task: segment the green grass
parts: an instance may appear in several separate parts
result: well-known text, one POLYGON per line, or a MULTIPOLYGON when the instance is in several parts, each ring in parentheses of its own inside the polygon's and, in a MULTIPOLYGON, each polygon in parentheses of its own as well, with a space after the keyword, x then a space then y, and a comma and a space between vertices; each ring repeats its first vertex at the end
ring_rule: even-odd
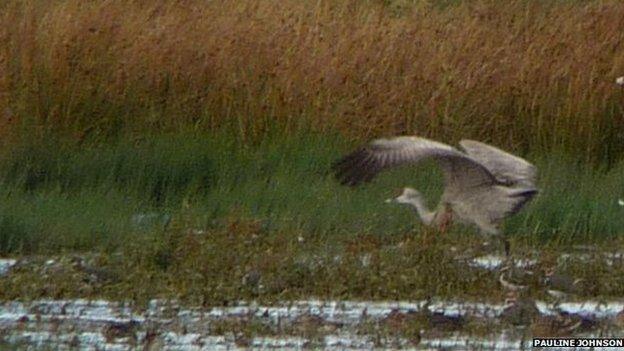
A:
MULTIPOLYGON (((278 133, 257 144, 244 144, 227 131, 211 134, 150 135, 141 139, 77 146, 52 141, 41 143, 31 140, 7 150, 0 159, 0 251, 3 256, 31 257, 31 262, 0 281, 0 295, 4 298, 61 297, 95 296, 116 299, 147 299, 155 297, 174 297, 195 303, 222 303, 234 299, 288 299, 308 297, 382 299, 441 297, 471 297, 500 295, 496 273, 467 269, 457 258, 458 254, 478 255, 481 238, 475 229, 457 226, 444 236, 423 227, 409 208, 383 203, 404 186, 412 186, 424 192, 433 207, 442 190, 441 173, 432 163, 382 173, 374 182, 357 188, 341 187, 329 172, 332 161, 354 147, 336 135, 301 133, 286 138, 278 133), (91 283, 93 274, 76 267, 71 259, 74 254, 88 255, 107 278, 102 282, 91 283), (53 256, 65 265, 48 273, 43 262, 53 256), (159 218, 137 221, 135 216, 142 214, 159 218), (162 216, 172 216, 166 227, 162 216)), ((570 157, 554 153, 550 155, 525 155, 538 166, 540 195, 519 214, 508 221, 505 229, 511 238, 516 256, 529 256, 535 248, 550 259, 575 244, 593 243, 611 252, 620 248, 624 217, 616 199, 623 197, 624 163, 607 168, 591 168, 570 157)), ((591 294, 603 296, 621 295, 624 285, 612 278, 621 268, 594 263, 591 294)), ((590 266, 580 263, 564 269, 586 276, 590 266)), ((545 259, 545 267, 553 262, 545 259)))
MULTIPOLYGON (((392 236, 422 228, 411 211, 401 206, 384 204, 384 200, 394 195, 402 186, 410 186, 423 190, 434 207, 441 190, 440 172, 432 163, 384 173, 373 182, 358 188, 342 187, 334 180, 330 171, 330 163, 352 147, 336 136, 303 133, 285 138, 278 135, 255 145, 243 146, 227 132, 213 134, 157 135, 138 140, 78 147, 49 142, 16 146, 0 160, 0 252, 7 254, 25 254, 92 249, 113 250, 137 234, 137 225, 132 220, 133 215, 152 212, 171 215, 174 221, 182 216, 194 228, 217 226, 232 213, 259 221, 270 231, 282 231, 326 238, 330 241, 337 237, 364 235, 392 236)), ((547 241, 583 242, 587 240, 606 240, 621 234, 624 227, 623 208, 617 205, 617 199, 624 196, 624 162, 608 169, 585 166, 564 155, 530 156, 539 168, 539 196, 522 212, 508 221, 506 231, 511 234, 547 241)))

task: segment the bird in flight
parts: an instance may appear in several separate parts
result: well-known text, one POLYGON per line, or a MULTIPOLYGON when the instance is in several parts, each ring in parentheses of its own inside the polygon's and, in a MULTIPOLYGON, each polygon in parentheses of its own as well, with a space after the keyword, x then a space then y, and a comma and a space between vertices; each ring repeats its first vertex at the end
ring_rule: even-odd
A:
MULTIPOLYGON (((428 159, 435 160, 444 173, 444 191, 436 210, 432 211, 425 206, 421 195, 416 189, 404 188, 403 194, 389 201, 412 205, 424 224, 444 229, 453 221, 476 225, 483 233, 499 236, 503 220, 521 210, 538 192, 535 184, 537 171, 535 166, 523 159, 492 146, 477 141, 463 140, 459 143, 464 152, 446 144, 415 136, 401 136, 392 138, 375 140, 350 153, 334 163, 332 167, 338 180, 344 185, 355 186, 371 180, 381 171, 406 164, 415 164, 428 159)), ((509 243, 504 237, 505 253, 509 255, 509 243)))

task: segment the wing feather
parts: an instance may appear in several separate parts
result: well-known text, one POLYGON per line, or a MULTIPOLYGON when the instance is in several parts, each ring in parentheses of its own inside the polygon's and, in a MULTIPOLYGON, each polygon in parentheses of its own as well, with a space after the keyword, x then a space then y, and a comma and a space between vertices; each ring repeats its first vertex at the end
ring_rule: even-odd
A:
POLYGON ((497 225, 506 217, 518 211, 538 193, 534 185, 536 174, 536 168, 527 161, 498 149, 475 141, 463 140, 460 144, 467 155, 448 145, 418 137, 403 136, 387 139, 378 139, 352 152, 333 164, 333 169, 338 180, 343 184, 353 186, 372 180, 378 173, 386 169, 408 164, 416 164, 427 159, 435 160, 444 173, 445 190, 442 196, 443 201, 452 205, 459 218, 473 222, 486 232, 498 233, 497 225))
POLYGON ((342 184, 353 186, 372 180, 378 173, 386 169, 407 164, 416 164, 426 159, 432 159, 436 160, 444 172, 446 192, 459 194, 467 189, 497 183, 496 179, 489 170, 478 162, 448 145, 423 138, 403 136, 387 139, 378 139, 365 146, 358 149, 334 163, 333 168, 337 177, 342 184))
POLYGON ((535 166, 523 159, 492 146, 477 141, 467 140, 462 140, 459 145, 465 150, 468 155, 483 165, 496 177, 500 180, 511 185, 515 184, 534 185, 536 180, 537 171, 535 166))

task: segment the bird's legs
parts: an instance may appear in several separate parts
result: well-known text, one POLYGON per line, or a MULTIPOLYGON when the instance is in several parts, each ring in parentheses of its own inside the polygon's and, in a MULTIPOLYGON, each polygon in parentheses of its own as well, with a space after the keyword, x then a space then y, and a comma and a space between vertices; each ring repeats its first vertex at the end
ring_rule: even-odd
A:
POLYGON ((502 244, 503 250, 505 254, 506 259, 509 259, 511 255, 511 245, 507 237, 501 232, 500 228, 496 225, 497 226, 479 226, 481 234, 489 238, 502 244))
POLYGON ((502 238, 503 241, 505 256, 508 260, 510 258, 511 252, 511 247, 510 242, 506 236, 505 238, 504 234, 502 238))
POLYGON ((489 228, 481 228, 482 232, 489 235, 493 240, 498 241, 502 244, 503 249, 505 257, 504 258, 504 263, 503 267, 513 267, 513 258, 511 254, 511 244, 507 236, 502 233, 498 227, 491 227, 489 228))

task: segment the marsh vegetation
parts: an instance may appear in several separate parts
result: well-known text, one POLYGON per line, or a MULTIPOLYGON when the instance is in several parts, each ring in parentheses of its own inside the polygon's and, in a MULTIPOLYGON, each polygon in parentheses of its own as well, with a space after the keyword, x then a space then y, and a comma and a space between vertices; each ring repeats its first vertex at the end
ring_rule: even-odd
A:
MULTIPOLYGON (((407 185, 420 189, 433 204, 442 189, 438 172, 432 165, 392 171, 359 189, 340 187, 329 172, 331 162, 360 142, 379 136, 415 134, 454 144, 463 137, 481 140, 523 156, 538 166, 540 193, 526 209, 505 224, 517 258, 536 258, 539 271, 553 266, 586 282, 579 298, 613 298, 624 295, 622 264, 606 264, 602 255, 623 250, 624 212, 617 199, 624 198, 624 92, 613 81, 624 72, 624 5, 616 1, 563 2, 559 1, 235 1, 84 2, 7 0, 0 4, 0 209, 0 255, 19 260, 0 281, 2 299, 95 298, 142 301, 173 298, 191 305, 223 305, 244 299, 269 303, 297 299, 427 299, 433 297, 503 301, 505 296, 493 271, 466 268, 466 260, 488 252, 475 230, 459 226, 444 235, 423 228, 408 209, 383 203, 395 190, 407 185), (590 260, 562 263, 559 257, 579 245, 594 247, 590 260)), ((536 282, 529 295, 543 299, 544 290, 536 282)))

